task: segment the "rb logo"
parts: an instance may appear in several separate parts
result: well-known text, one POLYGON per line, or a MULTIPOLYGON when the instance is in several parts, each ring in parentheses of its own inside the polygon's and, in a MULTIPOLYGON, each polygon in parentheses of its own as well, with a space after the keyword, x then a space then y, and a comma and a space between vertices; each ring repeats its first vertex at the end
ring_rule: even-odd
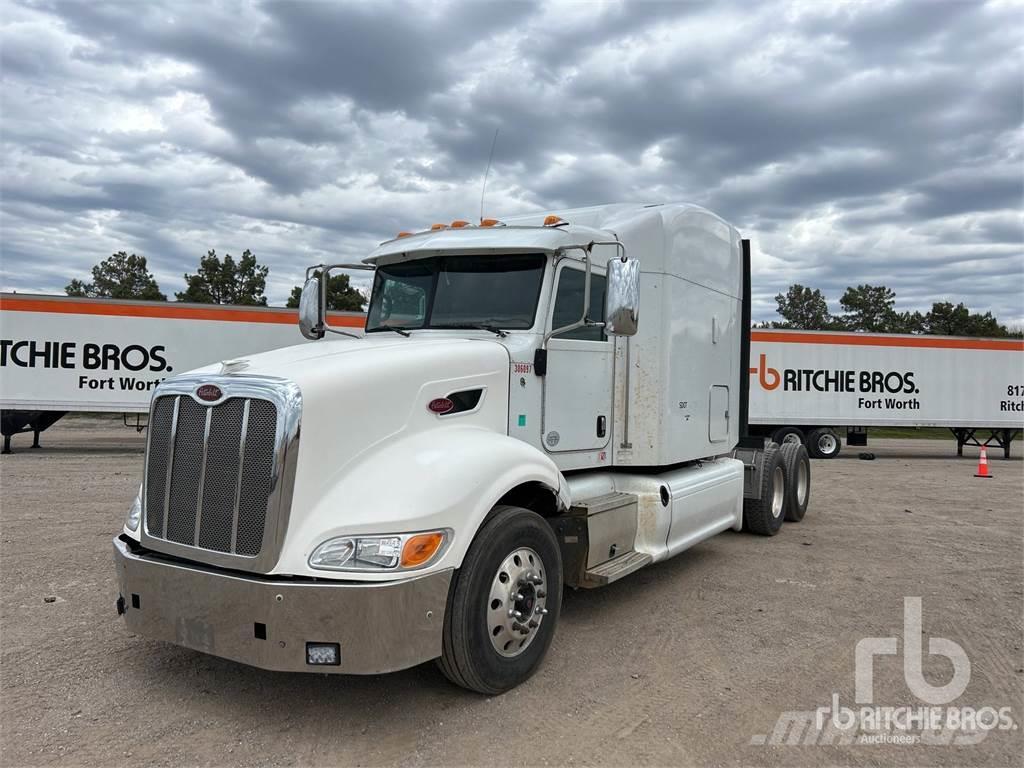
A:
POLYGON ((749 369, 750 374, 758 374, 758 380, 762 388, 768 390, 773 390, 777 388, 781 381, 781 377, 777 369, 768 367, 766 363, 766 354, 763 353, 759 355, 759 367, 749 369))

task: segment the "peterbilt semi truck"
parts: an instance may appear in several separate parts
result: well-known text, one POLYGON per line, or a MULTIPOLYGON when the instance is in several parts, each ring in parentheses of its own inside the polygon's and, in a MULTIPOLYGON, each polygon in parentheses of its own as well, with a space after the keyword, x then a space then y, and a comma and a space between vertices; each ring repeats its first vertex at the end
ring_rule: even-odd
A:
POLYGON ((310 267, 299 307, 300 329, 313 342, 228 361, 164 379, 152 394, 143 484, 113 545, 119 588, 117 607, 132 632, 267 669, 360 674, 397 670, 433 660, 455 684, 492 695, 527 680, 543 659, 558 624, 563 588, 599 588, 729 529, 771 536, 788 520, 800 521, 809 503, 810 467, 805 448, 745 437, 749 346, 749 247, 734 227, 699 206, 604 205, 543 215, 438 226, 385 241, 359 264, 310 267), (372 269, 373 288, 362 337, 337 341, 324 309, 324 282, 334 270, 372 269))

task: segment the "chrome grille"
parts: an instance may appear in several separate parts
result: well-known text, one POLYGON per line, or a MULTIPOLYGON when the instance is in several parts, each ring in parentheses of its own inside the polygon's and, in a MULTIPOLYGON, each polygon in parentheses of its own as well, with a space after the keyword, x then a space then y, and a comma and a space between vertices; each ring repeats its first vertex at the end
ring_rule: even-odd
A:
POLYGON ((157 396, 152 409, 146 471, 146 532, 149 537, 201 549, 252 558, 261 553, 270 501, 274 490, 278 419, 278 407, 270 400, 253 397, 231 397, 213 405, 202 405, 189 395, 157 396))

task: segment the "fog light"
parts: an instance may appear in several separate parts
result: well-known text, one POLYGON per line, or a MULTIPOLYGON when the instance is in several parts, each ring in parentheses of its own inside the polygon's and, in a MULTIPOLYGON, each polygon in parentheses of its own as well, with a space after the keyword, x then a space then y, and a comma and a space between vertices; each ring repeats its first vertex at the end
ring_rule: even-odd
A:
POLYGON ((340 645, 337 643, 308 643, 306 645, 307 664, 312 665, 332 665, 336 666, 340 665, 340 645))

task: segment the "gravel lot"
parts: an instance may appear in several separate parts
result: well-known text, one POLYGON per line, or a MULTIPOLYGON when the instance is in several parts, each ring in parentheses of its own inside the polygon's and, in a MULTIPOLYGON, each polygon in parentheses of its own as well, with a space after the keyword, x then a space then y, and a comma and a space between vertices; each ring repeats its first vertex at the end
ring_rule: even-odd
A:
MULTIPOLYGON (((972 662, 969 686, 954 706, 1011 707, 1015 723, 1024 723, 1024 655, 1022 651, 1024 474, 1021 459, 991 459, 994 480, 974 480, 975 449, 957 461, 953 441, 871 441, 878 460, 860 462, 850 448, 837 461, 813 463, 813 493, 808 517, 772 539, 728 533, 602 590, 567 594, 558 635, 545 664, 530 682, 501 697, 485 698, 451 687, 431 664, 390 676, 349 678, 265 672, 127 634, 114 611, 115 589, 110 542, 141 479, 143 438, 110 419, 67 419, 43 435, 43 450, 28 450, 28 439, 15 439, 16 454, 0 459, 2 765, 554 765, 575 764, 1018 765, 1024 746, 1022 729, 990 732, 963 745, 772 745, 780 714, 828 706, 835 692, 845 706, 854 701, 854 648, 863 637, 903 635, 903 596, 923 598, 924 674, 933 686, 951 678, 952 664, 927 652, 927 637, 946 637, 961 645, 972 662)), ((901 656, 885 656, 874 662, 876 706, 921 706, 906 684, 901 656)))

